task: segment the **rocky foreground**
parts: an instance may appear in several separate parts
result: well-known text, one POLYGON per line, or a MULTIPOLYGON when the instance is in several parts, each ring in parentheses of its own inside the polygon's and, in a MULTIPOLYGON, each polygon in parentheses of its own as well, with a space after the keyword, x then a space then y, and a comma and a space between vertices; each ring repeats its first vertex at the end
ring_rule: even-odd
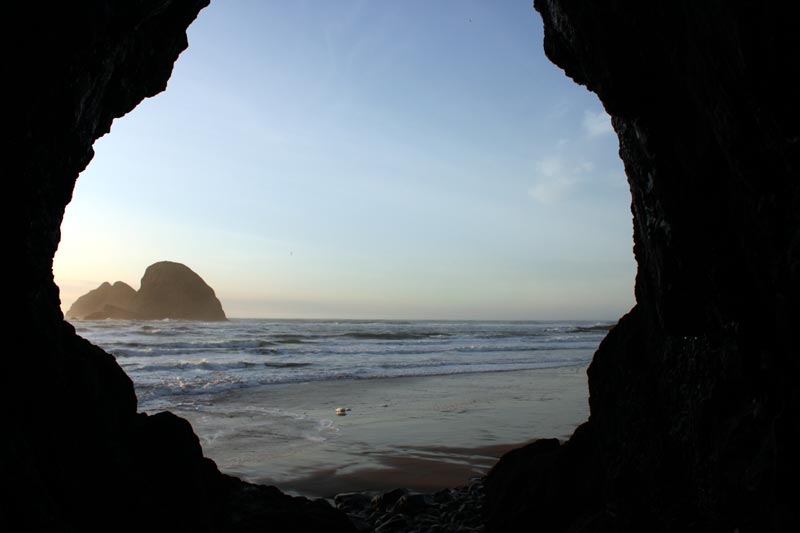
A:
POLYGON ((412 493, 405 489, 397 489, 386 493, 374 495, 366 493, 345 493, 337 495, 334 500, 337 508, 346 514, 359 532, 373 531, 377 533, 392 532, 439 533, 455 531, 468 533, 485 531, 483 524, 483 507, 484 495, 483 478, 475 478, 468 486, 441 490, 432 494, 412 493))

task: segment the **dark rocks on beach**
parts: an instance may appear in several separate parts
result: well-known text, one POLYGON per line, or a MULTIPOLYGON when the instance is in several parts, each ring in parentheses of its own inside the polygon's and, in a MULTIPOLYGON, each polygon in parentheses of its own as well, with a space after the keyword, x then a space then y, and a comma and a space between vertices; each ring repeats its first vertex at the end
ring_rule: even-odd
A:
POLYGON ((334 502, 337 508, 349 514, 359 514, 366 509, 372 504, 373 497, 363 493, 353 492, 355 493, 344 493, 336 495, 334 499, 334 502))
POLYGON ((338 511, 323 499, 310 500, 306 498, 286 495, 274 486, 264 486, 243 482, 235 477, 223 475, 221 504, 226 522, 218 531, 234 531, 240 533, 261 533, 265 531, 273 531, 298 532, 302 531, 355 533, 356 529, 344 513, 338 511))
POLYGON ((403 488, 399 488, 389 492, 377 495, 373 499, 371 503, 374 508, 380 511, 386 511, 393 507, 397 501, 408 494, 408 490, 403 488))
POLYGON ((212 321, 227 320, 222 306, 211 287, 197 274, 185 265, 176 262, 162 261, 149 266, 146 270, 141 282, 140 289, 136 291, 125 283, 117 281, 113 286, 106 281, 99 287, 80 297, 70 308, 65 315, 69 318, 95 320, 107 318, 153 320, 168 319, 212 321))
POLYGON ((373 531, 377 533, 400 532, 434 533, 455 532, 483 532, 483 510, 484 492, 482 479, 475 479, 469 486, 443 490, 432 494, 414 494, 402 488, 370 497, 362 493, 349 493, 337 495, 334 500, 338 509, 346 513, 357 530, 362 532, 373 531))
POLYGON ((407 494, 400 497, 391 508, 392 512, 415 516, 420 514, 431 508, 433 501, 432 497, 424 494, 407 494))
POLYGON ((598 502, 596 490, 601 478, 591 425, 586 423, 577 429, 568 442, 562 443, 557 439, 542 439, 505 454, 491 470, 485 480, 486 496, 484 510, 487 529, 491 531, 525 531, 529 524, 534 523, 543 531, 562 531, 572 524, 576 516, 582 515, 598 530, 602 529, 603 508, 598 502))

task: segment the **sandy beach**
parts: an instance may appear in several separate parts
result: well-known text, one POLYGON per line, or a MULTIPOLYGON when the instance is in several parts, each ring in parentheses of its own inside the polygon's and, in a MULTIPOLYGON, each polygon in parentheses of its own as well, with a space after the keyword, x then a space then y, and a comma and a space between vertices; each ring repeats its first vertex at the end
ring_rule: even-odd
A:
POLYGON ((314 497, 330 497, 338 493, 352 491, 384 491, 399 487, 428 492, 467 483, 473 477, 485 473, 503 452, 540 437, 566 438, 588 415, 588 395, 585 366, 548 369, 403 378, 334 381, 273 385, 221 394, 208 403, 180 405, 173 411, 190 420, 207 456, 215 460, 223 471, 257 483, 273 484, 290 493, 314 497), (346 416, 336 416, 336 407, 350 408, 346 416))

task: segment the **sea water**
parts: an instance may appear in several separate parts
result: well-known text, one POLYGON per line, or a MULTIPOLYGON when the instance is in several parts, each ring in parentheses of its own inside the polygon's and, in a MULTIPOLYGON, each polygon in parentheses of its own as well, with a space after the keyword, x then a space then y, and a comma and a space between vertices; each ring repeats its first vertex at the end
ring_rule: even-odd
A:
POLYGON ((475 373, 577 366, 586 366, 611 324, 580 321, 562 322, 390 321, 233 319, 224 322, 156 321, 132 321, 110 320, 74 322, 78 334, 110 352, 135 383, 140 411, 156 411, 193 403, 203 403, 226 391, 275 384, 475 373))
POLYGON ((74 321, 77 332, 113 355, 135 384, 141 412, 168 410, 190 421, 207 456, 214 459, 222 471, 258 483, 276 484, 293 493, 317 497, 350 490, 385 490, 426 480, 433 460, 437 474, 434 486, 415 486, 418 491, 467 482, 470 476, 483 474, 497 457, 472 448, 521 443, 536 437, 565 437, 588 415, 585 368, 611 324, 590 322, 370 321, 232 319, 224 322, 154 321, 74 321), (352 407, 346 416, 336 416, 335 407, 352 407))

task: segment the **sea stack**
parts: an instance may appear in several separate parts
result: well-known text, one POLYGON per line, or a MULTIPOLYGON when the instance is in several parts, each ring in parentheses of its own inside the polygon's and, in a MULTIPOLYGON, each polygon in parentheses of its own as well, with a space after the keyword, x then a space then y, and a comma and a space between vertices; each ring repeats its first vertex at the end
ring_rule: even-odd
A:
POLYGON ((83 319, 136 319, 147 320, 170 319, 211 321, 224 321, 226 317, 220 301, 215 295, 214 291, 199 275, 183 264, 169 261, 162 261, 149 266, 141 280, 140 290, 136 291, 128 285, 118 281, 113 286, 106 282, 96 289, 82 296, 74 303, 66 314, 68 318, 83 319))
POLYGON ((181 263, 162 261, 149 266, 146 270, 134 303, 133 311, 143 319, 162 319, 166 318, 177 319, 211 321, 227 320, 222 306, 211 287, 196 273, 181 263))
POLYGON ((125 319, 130 317, 132 306, 137 294, 136 290, 124 282, 118 281, 112 285, 105 281, 97 288, 85 294, 76 300, 67 312, 67 316, 71 318, 83 318, 87 319, 102 318, 114 318, 125 319))

